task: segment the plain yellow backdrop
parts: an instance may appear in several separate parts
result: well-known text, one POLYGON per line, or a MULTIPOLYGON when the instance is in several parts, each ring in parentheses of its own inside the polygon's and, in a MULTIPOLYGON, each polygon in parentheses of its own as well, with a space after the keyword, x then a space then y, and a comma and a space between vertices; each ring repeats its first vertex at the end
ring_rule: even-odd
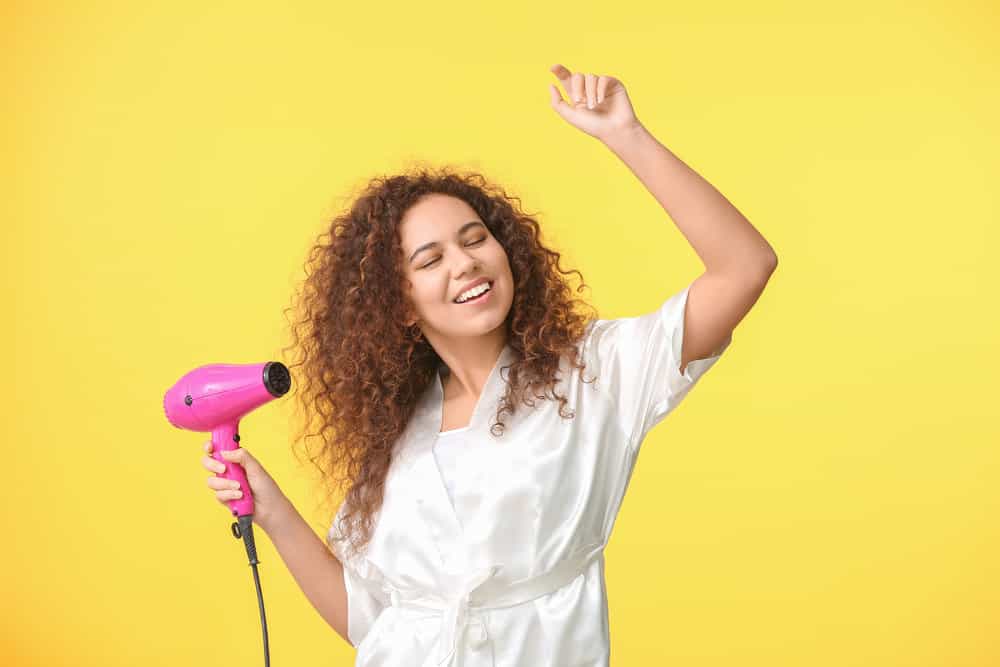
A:
MULTIPOLYGON (((644 125, 739 208, 777 250, 780 265, 756 308, 738 325, 731 348, 678 409, 647 438, 607 552, 613 665, 968 667, 1000 664, 1000 430, 997 423, 998 75, 997 8, 987 2, 887 3, 450 3, 61 3, 40 1, 3 8, 3 336, 8 360, 3 391, 3 595, 0 664, 21 666, 262 664, 257 598, 243 547, 229 532, 230 517, 205 484, 200 434, 173 429, 163 417, 162 394, 184 372, 203 363, 251 363, 273 359, 288 340, 284 316, 311 242, 358 183, 421 161, 483 170, 539 214, 547 240, 588 280, 587 298, 607 318, 647 313, 704 269, 672 221, 614 153, 562 120, 549 106, 550 64, 621 78, 644 125)), ((273 665, 352 665, 355 652, 314 612, 265 536, 257 532, 273 665)), ((291 403, 287 397, 243 421, 243 444, 259 458, 319 533, 326 529, 311 471, 289 451, 291 403)))

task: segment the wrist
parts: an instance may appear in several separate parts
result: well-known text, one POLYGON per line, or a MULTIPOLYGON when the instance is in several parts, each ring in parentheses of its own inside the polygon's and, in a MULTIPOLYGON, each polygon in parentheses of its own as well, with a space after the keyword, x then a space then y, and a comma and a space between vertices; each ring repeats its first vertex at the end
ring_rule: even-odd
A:
POLYGON ((634 120, 622 126, 614 128, 606 134, 601 137, 601 141, 610 149, 615 153, 619 153, 622 148, 631 144, 648 134, 646 129, 638 119, 634 120))
POLYGON ((273 538, 274 534, 290 524, 292 519, 297 512, 290 500, 286 496, 282 495, 273 509, 266 514, 255 518, 255 522, 268 536, 273 538))

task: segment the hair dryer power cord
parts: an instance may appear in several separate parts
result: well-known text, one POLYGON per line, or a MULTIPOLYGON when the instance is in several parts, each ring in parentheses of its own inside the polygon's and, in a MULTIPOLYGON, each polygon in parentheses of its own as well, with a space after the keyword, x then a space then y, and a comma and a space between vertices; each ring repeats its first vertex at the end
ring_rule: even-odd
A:
POLYGON ((237 522, 233 523, 231 527, 233 535, 238 539, 242 537, 253 573, 256 589, 262 626, 265 661, 265 667, 269 667, 269 653, 267 627, 259 575, 257 566, 259 562, 257 556, 252 524, 253 514, 238 516, 237 522))

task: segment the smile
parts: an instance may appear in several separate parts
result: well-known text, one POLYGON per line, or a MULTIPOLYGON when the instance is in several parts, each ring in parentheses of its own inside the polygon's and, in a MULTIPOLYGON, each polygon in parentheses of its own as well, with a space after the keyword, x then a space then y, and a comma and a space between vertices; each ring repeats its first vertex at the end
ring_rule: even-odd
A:
POLYGON ((484 292, 477 296, 462 302, 454 301, 457 305, 465 305, 476 304, 484 302, 488 299, 492 291, 494 285, 493 281, 488 283, 489 288, 484 292))

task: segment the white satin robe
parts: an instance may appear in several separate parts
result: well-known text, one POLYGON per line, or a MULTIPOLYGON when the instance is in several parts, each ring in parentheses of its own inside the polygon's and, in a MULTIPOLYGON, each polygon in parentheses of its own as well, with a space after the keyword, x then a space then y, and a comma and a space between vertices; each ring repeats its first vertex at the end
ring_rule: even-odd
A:
MULTIPOLYGON (((577 415, 569 421, 559 417, 557 400, 536 400, 534 409, 522 404, 515 416, 505 413, 507 430, 499 441, 488 433, 508 378, 500 369, 514 360, 510 346, 505 347, 491 372, 463 437, 473 451, 461 459, 453 506, 431 450, 441 426, 444 365, 424 395, 400 439, 387 478, 384 500, 367 553, 349 560, 340 542, 329 542, 343 564, 349 603, 348 636, 356 651, 356 667, 543 667, 596 667, 609 665, 609 633, 603 550, 608 541, 643 439, 684 397, 731 343, 731 335, 712 357, 691 361, 682 376, 679 369, 688 286, 642 316, 591 322, 582 340, 587 380, 597 374, 598 382, 586 385, 564 359, 558 388, 577 415)), ((327 537, 338 535, 339 510, 327 537)))

